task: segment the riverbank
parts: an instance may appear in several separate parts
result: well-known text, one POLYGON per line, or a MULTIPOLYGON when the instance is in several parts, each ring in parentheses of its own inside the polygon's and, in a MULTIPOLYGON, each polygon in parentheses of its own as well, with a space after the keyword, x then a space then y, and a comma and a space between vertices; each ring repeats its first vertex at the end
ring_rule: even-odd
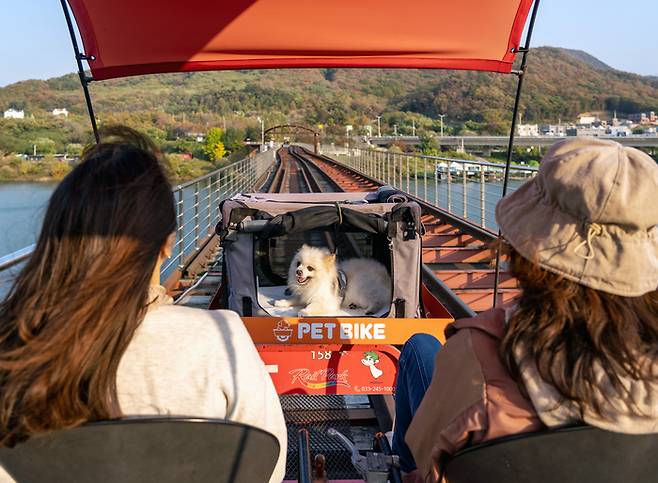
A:
MULTIPOLYGON (((60 181, 74 168, 76 160, 61 160, 51 156, 46 156, 39 160, 28 160, 18 156, 13 155, 0 158, 0 182, 25 183, 56 183, 60 181)), ((233 157, 224 158, 219 163, 214 163, 204 160, 176 154, 168 154, 166 158, 169 162, 171 179, 172 184, 182 183, 197 178, 215 170, 233 161, 233 157)), ((242 156, 241 152, 238 157, 242 156)))

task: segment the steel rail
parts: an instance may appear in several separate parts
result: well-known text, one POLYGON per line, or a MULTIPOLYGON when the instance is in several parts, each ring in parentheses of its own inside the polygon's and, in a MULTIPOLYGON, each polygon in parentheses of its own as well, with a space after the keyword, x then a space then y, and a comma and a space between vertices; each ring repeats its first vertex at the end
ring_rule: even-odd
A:
MULTIPOLYGON (((447 220, 452 225, 458 228, 468 234, 480 239, 488 241, 493 241, 497 238, 495 233, 439 207, 434 205, 405 191, 405 196, 409 197, 420 204, 421 208, 425 211, 447 220)), ((308 155, 316 157, 326 162, 334 164, 350 170, 358 174, 371 183, 379 185, 386 184, 381 180, 379 180, 361 171, 346 165, 324 155, 316 155, 305 150, 308 155)), ((433 158, 429 155, 428 158, 433 158)))
MULTIPOLYGON (((495 233, 480 226, 472 223, 406 192, 405 196, 419 204, 424 214, 433 216, 458 229, 460 233, 470 236, 474 239, 484 242, 484 247, 476 249, 481 250, 486 249, 486 245, 498 239, 495 233)), ((464 302, 464 300, 441 280, 426 263, 423 263, 421 272, 423 281, 427 289, 436 296, 451 314, 456 318, 472 317, 476 312, 464 302)), ((381 186, 384 182, 337 161, 324 155, 317 155, 304 150, 306 156, 342 169, 348 172, 373 186, 381 186)), ((449 249, 452 247, 444 247, 449 249)))

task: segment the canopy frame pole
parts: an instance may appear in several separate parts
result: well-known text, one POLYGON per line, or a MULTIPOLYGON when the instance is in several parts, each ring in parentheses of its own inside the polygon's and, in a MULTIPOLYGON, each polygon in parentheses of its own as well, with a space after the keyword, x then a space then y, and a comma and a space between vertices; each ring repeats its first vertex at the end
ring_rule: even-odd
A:
MULTIPOLYGON (((515 134, 518 118, 523 82, 525 76, 527 56, 530 49, 530 44, 540 0, 535 0, 533 6, 531 17, 526 36, 524 46, 514 51, 522 53, 521 63, 518 71, 512 71, 518 78, 517 88, 513 110, 512 120, 508 145, 506 161, 504 172, 504 177, 502 193, 503 198, 507 193, 509 179, 509 175, 515 138, 515 134)), ((500 254, 502 242, 502 235, 500 229, 498 231, 498 245, 496 249, 495 274, 494 282, 493 303, 493 307, 497 306, 500 272, 500 254)))
POLYGON ((78 73, 83 90, 87 108, 91 123, 96 143, 100 143, 100 138, 88 85, 94 78, 86 75, 82 61, 85 60, 95 60, 95 55, 88 56, 80 52, 70 12, 67 4, 67 0, 61 0, 61 3, 66 20, 72 43, 78 68, 78 73))

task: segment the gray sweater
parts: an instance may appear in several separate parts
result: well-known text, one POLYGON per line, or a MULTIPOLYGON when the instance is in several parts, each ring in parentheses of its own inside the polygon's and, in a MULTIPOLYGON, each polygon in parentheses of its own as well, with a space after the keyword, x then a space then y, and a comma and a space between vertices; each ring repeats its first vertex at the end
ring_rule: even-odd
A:
MULTIPOLYGON (((236 313, 222 310, 212 311, 174 306, 162 287, 152 287, 149 311, 140 325, 120 362, 117 375, 117 388, 120 406, 125 417, 156 415, 222 418, 258 427, 275 435, 281 445, 277 464, 269 483, 279 483, 284 479, 287 444, 287 433, 280 402, 270 378, 243 323, 236 313)), ((14 482, 13 478, 0 465, 0 483, 14 482)))
POLYGON ((280 482, 284 479, 287 442, 286 427, 279 399, 270 378, 244 325, 236 313, 222 310, 212 311, 170 305, 166 297, 161 297, 151 307, 120 362, 117 378, 117 387, 120 406, 126 416, 143 415, 191 416, 213 418, 223 418, 261 428, 275 435, 279 441, 281 449, 277 466, 269 482, 280 482))

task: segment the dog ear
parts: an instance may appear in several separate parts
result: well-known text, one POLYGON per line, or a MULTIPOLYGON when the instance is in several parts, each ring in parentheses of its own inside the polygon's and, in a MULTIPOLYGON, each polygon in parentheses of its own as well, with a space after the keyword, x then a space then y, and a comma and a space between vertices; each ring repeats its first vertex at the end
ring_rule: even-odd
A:
POLYGON ((331 264, 335 262, 336 258, 336 254, 334 253, 330 253, 326 255, 325 258, 326 263, 331 264))

